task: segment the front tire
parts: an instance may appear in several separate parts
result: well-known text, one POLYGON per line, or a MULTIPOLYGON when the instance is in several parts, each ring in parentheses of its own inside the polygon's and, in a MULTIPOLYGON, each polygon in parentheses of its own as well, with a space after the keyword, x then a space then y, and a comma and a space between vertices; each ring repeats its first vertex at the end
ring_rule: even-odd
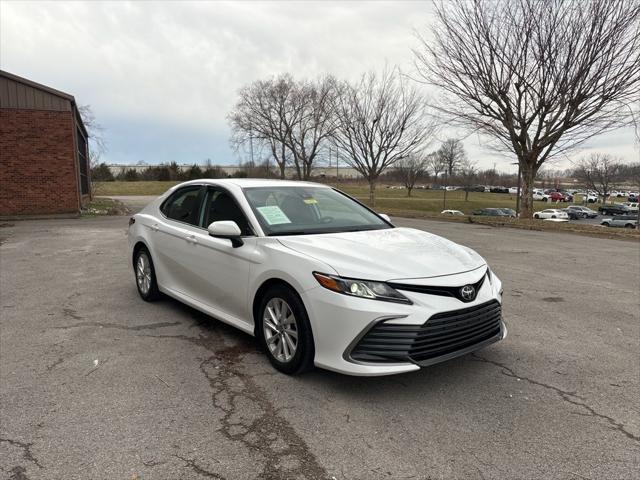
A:
POLYGON ((145 247, 141 247, 136 254, 134 262, 134 271, 138 292, 141 298, 149 303, 160 298, 160 294, 157 283, 153 262, 150 253, 145 247))
POLYGON ((540 218, 539 215, 534 215, 535 220, 536 219, 539 219, 540 218))
POLYGON ((311 327, 305 307, 296 292, 284 285, 275 285, 267 290, 261 300, 258 313, 256 333, 260 344, 274 368, 286 374, 293 375, 302 373, 313 368, 313 362, 315 354, 313 337, 311 327))

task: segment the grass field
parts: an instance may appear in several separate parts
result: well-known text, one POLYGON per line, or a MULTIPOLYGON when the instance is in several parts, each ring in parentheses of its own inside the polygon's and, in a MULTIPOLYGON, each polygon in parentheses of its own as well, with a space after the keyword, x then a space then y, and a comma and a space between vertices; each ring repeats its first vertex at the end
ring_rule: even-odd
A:
MULTIPOLYGON (((407 197, 405 189, 389 189, 382 185, 376 191, 376 211, 399 217, 426 218, 441 218, 451 221, 476 223, 499 227, 507 227, 584 234, 597 237, 628 239, 636 240, 640 239, 640 230, 602 228, 601 226, 576 223, 553 223, 536 220, 528 220, 478 216, 462 217, 441 216, 440 212, 444 209, 443 191, 427 190, 414 190, 411 197, 407 197)), ((466 202, 464 191, 451 191, 446 193, 446 209, 456 209, 468 214, 479 208, 502 207, 515 209, 515 195, 478 192, 470 192, 466 202)), ((164 192, 178 182, 143 181, 135 182, 122 182, 117 181, 94 184, 94 194, 98 196, 119 196, 158 195, 164 192)), ((332 185, 368 204, 368 186, 361 183, 342 183, 332 185)), ((535 211, 554 207, 554 205, 543 202, 534 202, 535 211)), ((578 196, 575 200, 578 204, 582 198, 578 196)))
MULTIPOLYGON (((419 190, 414 190, 411 197, 407 197, 406 190, 390 189, 380 186, 376 191, 376 210, 390 213, 405 212, 438 214, 445 208, 443 200, 443 191, 419 190)), ((469 193, 468 201, 464 201, 465 193, 461 191, 451 191, 446 193, 446 209, 456 209, 468 214, 473 210, 480 208, 495 207, 502 207, 515 208, 515 195, 474 192, 469 193)), ((95 194, 108 196, 115 195, 159 195, 178 182, 143 181, 135 182, 124 182, 116 181, 112 182, 97 183, 94 187, 95 194)), ((368 186, 355 183, 341 183, 334 186, 368 204, 368 186)), ((547 208, 547 204, 543 202, 536 202, 540 209, 547 208)))

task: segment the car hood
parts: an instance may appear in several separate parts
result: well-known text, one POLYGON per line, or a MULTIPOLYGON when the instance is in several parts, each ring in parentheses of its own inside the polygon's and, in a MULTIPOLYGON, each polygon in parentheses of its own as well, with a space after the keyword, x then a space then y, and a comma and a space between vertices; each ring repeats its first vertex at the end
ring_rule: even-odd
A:
POLYGON ((329 234, 280 237, 279 241, 285 246, 321 261, 331 267, 341 276, 383 281, 414 278, 424 278, 456 274, 476 269, 485 264, 484 259, 474 251, 438 236, 419 230, 407 228, 394 228, 381 230, 329 234))

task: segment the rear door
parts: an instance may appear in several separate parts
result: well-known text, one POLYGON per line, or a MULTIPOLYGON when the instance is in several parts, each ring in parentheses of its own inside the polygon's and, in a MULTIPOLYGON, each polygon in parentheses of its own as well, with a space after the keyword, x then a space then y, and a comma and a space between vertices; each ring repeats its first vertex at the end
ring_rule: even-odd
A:
POLYGON ((152 230, 154 249, 152 253, 159 283, 161 287, 173 290, 183 294, 190 295, 194 285, 193 268, 194 261, 192 249, 193 237, 198 227, 201 205, 206 189, 201 185, 190 185, 179 189, 170 196, 161 206, 161 214, 157 223, 152 226, 152 230))

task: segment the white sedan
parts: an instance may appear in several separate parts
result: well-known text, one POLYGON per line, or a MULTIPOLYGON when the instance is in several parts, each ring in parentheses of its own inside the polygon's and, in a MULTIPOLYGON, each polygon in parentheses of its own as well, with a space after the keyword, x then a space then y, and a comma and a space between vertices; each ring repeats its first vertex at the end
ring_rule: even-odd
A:
POLYGON ((564 219, 568 220, 569 218, 567 212, 557 209, 545 209, 545 210, 534 213, 533 217, 536 219, 564 219))
POLYGON ((545 202, 549 200, 549 195, 545 194, 542 192, 536 192, 534 191, 532 195, 533 199, 533 200, 538 201, 545 201, 545 202))
POLYGON ((292 375, 316 366, 352 375, 381 375, 407 372, 468 353, 505 338, 507 332, 501 316, 502 284, 480 255, 470 249, 424 231, 395 227, 385 215, 380 215, 338 190, 320 184, 269 180, 229 179, 225 180, 195 180, 175 186, 130 219, 128 235, 131 259, 139 295, 146 301, 157 300, 164 293, 256 337, 275 369, 292 375))

